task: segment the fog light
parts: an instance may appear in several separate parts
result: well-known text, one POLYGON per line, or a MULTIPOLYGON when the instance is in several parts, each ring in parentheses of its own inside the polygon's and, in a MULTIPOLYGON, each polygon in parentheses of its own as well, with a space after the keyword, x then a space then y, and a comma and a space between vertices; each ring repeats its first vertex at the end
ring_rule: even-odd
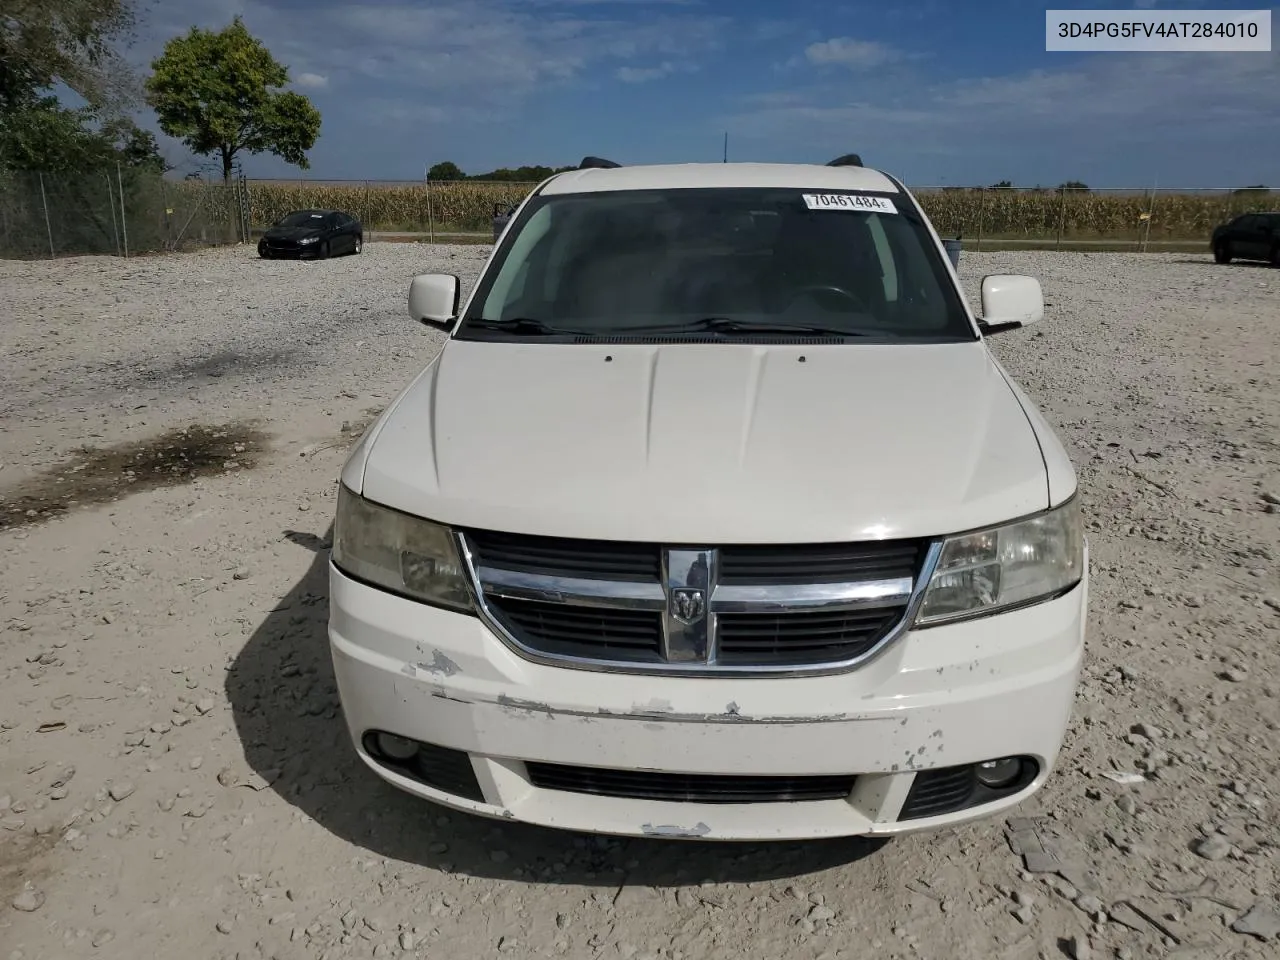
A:
POLYGON ((406 761, 413 758, 419 749, 414 741, 386 733, 378 733, 376 737, 377 748, 388 759, 396 761, 406 761))
POLYGON ((979 763, 976 767, 976 777, 981 784, 992 789, 998 789, 1009 785, 1017 779, 1021 771, 1021 760, 1015 757, 995 760, 979 763))

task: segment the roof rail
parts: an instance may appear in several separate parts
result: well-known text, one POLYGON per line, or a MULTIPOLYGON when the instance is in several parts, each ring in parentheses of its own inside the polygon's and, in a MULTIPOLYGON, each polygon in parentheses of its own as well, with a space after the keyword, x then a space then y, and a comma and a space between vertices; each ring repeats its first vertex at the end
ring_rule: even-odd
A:
POLYGON ((836 167, 853 166, 860 167, 864 166, 858 154, 846 154, 831 161, 826 164, 827 166, 836 167))
POLYGON ((592 156, 586 156, 580 163, 578 169, 586 169, 597 168, 606 169, 619 168, 621 164, 603 158, 592 156))

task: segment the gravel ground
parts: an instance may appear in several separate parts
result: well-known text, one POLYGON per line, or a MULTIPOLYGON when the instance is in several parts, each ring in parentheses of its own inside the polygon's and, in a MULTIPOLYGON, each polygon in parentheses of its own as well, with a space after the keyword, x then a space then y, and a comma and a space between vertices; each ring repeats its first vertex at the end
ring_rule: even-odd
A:
POLYGON ((1279 271, 1187 256, 1016 252, 965 255, 961 272, 972 291, 984 272, 1036 274, 1051 305, 1044 325, 995 337, 991 346, 1059 429, 1080 471, 1095 563, 1089 647, 1082 688, 1058 775, 1014 817, 878 846, 860 842, 747 846, 598 840, 449 815, 388 788, 360 767, 347 743, 325 647, 325 556, 336 478, 350 441, 438 348, 439 336, 409 321, 403 301, 412 274, 445 269, 473 282, 489 248, 370 243, 363 255, 314 264, 262 262, 242 248, 179 257, 0 264, 6 306, 0 334, 0 806, 0 958, 515 956, 714 958, 1260 958, 1277 955, 1280 628, 1279 271))

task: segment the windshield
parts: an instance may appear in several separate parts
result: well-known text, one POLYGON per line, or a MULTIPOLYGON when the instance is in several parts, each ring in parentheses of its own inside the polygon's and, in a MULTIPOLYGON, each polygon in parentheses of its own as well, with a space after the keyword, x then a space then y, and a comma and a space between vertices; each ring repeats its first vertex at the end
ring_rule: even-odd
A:
POLYGON ((460 338, 518 338, 558 334, 619 336, 703 333, 713 339, 749 334, 757 327, 775 334, 790 330, 893 340, 971 340, 976 339, 943 260, 915 206, 902 194, 820 193, 778 188, 717 188, 600 192, 532 197, 506 236, 457 331, 460 338))
POLYGON ((323 225, 324 213, 309 211, 300 211, 288 214, 277 222, 276 226, 289 228, 307 226, 319 227, 323 225))

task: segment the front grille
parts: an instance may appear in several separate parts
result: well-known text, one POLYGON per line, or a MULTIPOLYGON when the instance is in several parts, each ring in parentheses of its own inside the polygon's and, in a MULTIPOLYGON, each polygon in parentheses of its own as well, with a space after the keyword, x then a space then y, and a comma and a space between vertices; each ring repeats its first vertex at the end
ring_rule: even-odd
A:
POLYGON ((505 598, 499 603, 491 604, 503 624, 527 645, 544 653, 565 657, 618 659, 633 662, 660 662, 662 621, 661 613, 606 609, 505 598))
POLYGON ((901 606, 887 609, 832 612, 799 612, 776 614, 719 614, 718 662, 727 665, 805 665, 835 662, 858 657, 874 646, 902 617, 901 606))
POLYGON ((652 544, 515 535, 488 531, 470 530, 466 535, 473 551, 486 566, 563 577, 612 580, 631 582, 658 581, 661 575, 661 548, 652 544))
POLYGON ((784 672, 848 664, 871 653, 901 625, 931 544, 921 539, 797 545, 730 545, 714 548, 528 535, 469 529, 462 534, 490 623, 526 651, 552 659, 613 665, 620 669, 784 672), (668 607, 670 590, 691 583, 664 582, 665 576, 684 577, 693 554, 701 555, 710 581, 704 582, 692 615, 707 641, 677 640, 667 661, 667 636, 680 627, 668 607), (693 662, 681 657, 705 649, 706 657, 693 662))
POLYGON ((884 541, 790 546, 757 545, 749 546, 726 546, 720 550, 720 583, 737 585, 838 583, 913 577, 921 560, 924 544, 920 541, 884 541))
POLYGON ((525 765, 530 781, 538 788, 608 797, 643 800, 716 804, 772 803, 842 799, 849 795, 855 783, 854 775, 780 777, 725 775, 708 775, 603 769, 530 762, 525 765))
POLYGON ((907 798, 899 815, 899 820, 917 819, 941 815, 963 809, 968 805, 977 785, 974 766, 969 765, 923 771, 916 774, 907 798))

